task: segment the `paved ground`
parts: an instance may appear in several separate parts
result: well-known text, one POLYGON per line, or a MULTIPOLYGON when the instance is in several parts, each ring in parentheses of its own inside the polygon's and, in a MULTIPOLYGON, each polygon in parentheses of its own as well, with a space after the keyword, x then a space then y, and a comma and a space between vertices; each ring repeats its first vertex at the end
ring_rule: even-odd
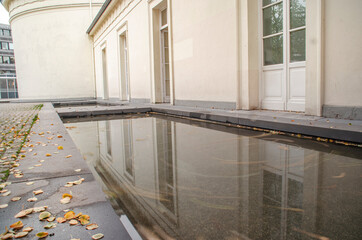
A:
POLYGON ((3 182, 8 174, 8 170, 15 164, 14 160, 18 158, 22 159, 23 153, 22 146, 31 128, 33 123, 37 119, 37 114, 41 105, 31 104, 0 104, 0 128, 1 132, 0 149, 0 159, 1 157, 0 173, 1 181, 3 182))
POLYGON ((192 118, 230 124, 245 126, 252 129, 259 128, 291 133, 297 136, 302 135, 311 136, 318 140, 325 141, 335 141, 342 144, 349 144, 345 142, 351 142, 359 146, 362 142, 362 121, 356 120, 336 119, 305 115, 301 113, 274 111, 256 110, 252 111, 211 109, 192 107, 172 106, 168 104, 127 104, 119 102, 112 102, 102 101, 97 105, 93 105, 97 102, 92 100, 91 105, 86 105, 88 102, 83 102, 81 106, 79 101, 77 105, 72 105, 68 103, 59 103, 58 106, 64 106, 56 109, 60 116, 65 117, 71 117, 94 116, 107 114, 142 113, 151 111, 183 117, 192 118))
POLYGON ((0 104, 1 130, 3 135, 1 155, 12 158, 11 164, 5 164, 12 167, 10 175, 6 183, 2 185, 3 189, 0 198, 0 229, 4 229, 17 221, 21 220, 25 227, 33 227, 34 229, 25 239, 34 239, 37 232, 47 232, 52 235, 51 239, 91 239, 93 234, 100 233, 104 234, 104 239, 132 239, 110 205, 100 187, 94 178, 54 109, 50 103, 45 103, 41 110, 34 108, 37 104, 0 104), (100 226, 94 230, 88 230, 80 224, 71 227, 69 221, 62 223, 52 222, 57 224, 55 228, 45 230, 44 226, 50 222, 38 220, 39 213, 32 213, 21 219, 13 217, 20 211, 41 206, 47 206, 47 211, 56 218, 64 216, 65 212, 70 210, 90 216, 90 223, 96 223, 100 226), (24 144, 18 157, 13 156, 20 147, 26 132, 30 129, 32 120, 38 114, 39 118, 32 127, 28 137, 29 141, 24 144), (73 197, 68 204, 62 204, 60 201, 65 193, 71 194, 73 197), (69 182, 77 181, 78 185, 64 186, 69 182), (35 196, 34 190, 43 190, 41 194, 35 196), (22 197, 17 201, 13 201, 15 197, 22 197), (35 197, 34 202, 29 200, 35 197), (85 180, 79 182, 80 178, 85 180))

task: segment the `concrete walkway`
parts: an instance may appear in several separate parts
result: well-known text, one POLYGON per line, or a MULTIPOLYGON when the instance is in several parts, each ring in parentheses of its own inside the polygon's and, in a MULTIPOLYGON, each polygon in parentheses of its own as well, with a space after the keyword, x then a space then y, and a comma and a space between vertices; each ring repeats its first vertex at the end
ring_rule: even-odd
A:
POLYGON ((312 137, 320 141, 331 141, 343 144, 354 143, 353 145, 360 145, 362 142, 362 121, 358 120, 352 120, 328 118, 312 116, 308 116, 301 113, 274 111, 257 110, 251 111, 211 109, 192 107, 172 106, 168 104, 131 104, 116 102, 98 101, 97 106, 95 101, 90 102, 78 102, 76 106, 69 103, 57 103, 54 105, 62 108, 57 108, 58 114, 62 117, 76 117, 95 116, 109 114, 117 114, 154 112, 167 114, 177 116, 212 121, 227 124, 243 126, 253 129, 264 129, 282 132, 297 136, 302 135, 308 137, 312 137))
POLYGON ((21 220, 25 227, 33 227, 34 229, 25 239, 34 239, 36 232, 48 232, 52 239, 92 239, 92 235, 99 233, 104 233, 104 239, 132 239, 105 197, 105 195, 91 173, 77 148, 73 142, 59 117, 50 103, 45 103, 41 110, 34 108, 37 104, 18 105, 0 104, 1 127, 2 133, 5 137, 3 143, 7 142, 8 146, 3 144, 1 149, 7 148, 4 154, 11 154, 18 147, 19 141, 9 141, 14 132, 23 126, 22 132, 30 128, 29 120, 38 113, 39 119, 32 127, 26 143, 23 147, 19 157, 13 159, 12 172, 0 197, 0 221, 2 230, 14 223, 21 220), (85 226, 78 224, 72 227, 69 222, 57 223, 57 227, 47 230, 43 228, 48 221, 39 221, 39 213, 32 213, 22 219, 13 217, 22 210, 42 206, 48 206, 47 211, 57 218, 64 216, 66 210, 73 210, 76 214, 80 213, 90 215, 90 223, 96 223, 100 226, 94 230, 86 230, 85 226), (62 204, 60 201, 64 192, 73 196, 69 204, 62 204), (65 187, 66 183, 84 179, 81 184, 65 187), (36 196, 32 191, 41 189, 43 193, 36 196), (34 197, 38 198, 34 203, 27 200, 34 197), (15 197, 21 197, 20 201, 11 201, 15 197))

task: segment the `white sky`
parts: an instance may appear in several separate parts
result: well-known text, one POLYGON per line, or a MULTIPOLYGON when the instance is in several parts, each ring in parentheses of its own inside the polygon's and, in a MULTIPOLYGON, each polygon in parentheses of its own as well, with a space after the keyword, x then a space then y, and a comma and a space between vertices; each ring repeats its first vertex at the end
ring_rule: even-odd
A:
POLYGON ((8 13, 5 9, 1 3, 0 4, 0 23, 7 24, 9 24, 9 17, 8 13))

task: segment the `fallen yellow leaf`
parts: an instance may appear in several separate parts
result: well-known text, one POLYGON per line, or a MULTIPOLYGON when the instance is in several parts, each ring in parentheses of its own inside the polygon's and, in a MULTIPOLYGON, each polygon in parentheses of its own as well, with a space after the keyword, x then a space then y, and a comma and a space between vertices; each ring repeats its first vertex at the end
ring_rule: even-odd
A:
POLYGON ((32 213, 33 212, 33 208, 28 208, 30 209, 26 209, 21 211, 14 216, 16 218, 21 218, 27 216, 27 215, 32 213))
POLYGON ((10 224, 10 228, 14 229, 15 230, 20 229, 24 226, 23 225, 22 221, 19 221, 15 223, 11 225, 10 224))
POLYGON ((62 198, 66 198, 67 197, 71 198, 74 197, 70 194, 66 193, 62 195, 62 198))
POLYGON ((44 191, 40 189, 32 192, 36 195, 38 195, 44 193, 42 192, 44 191))
POLYGON ((105 236, 101 233, 99 233, 94 235, 93 234, 92 239, 97 240, 102 238, 105 236))
POLYGON ((62 217, 59 217, 55 220, 59 223, 63 223, 67 221, 66 219, 62 217))
POLYGON ((67 197, 63 198, 60 200, 61 204, 68 204, 70 202, 71 198, 67 197))
POLYGON ((43 206, 41 207, 37 207, 33 208, 33 212, 41 212, 45 211, 48 207, 47 206, 43 206))
POLYGON ((69 158, 73 156, 72 155, 69 155, 65 156, 65 158, 69 158))
POLYGON ((12 233, 8 233, 2 236, 1 237, 2 240, 8 239, 12 239, 14 236, 14 234, 12 233))
POLYGON ((48 236, 48 233, 46 232, 40 232, 35 235, 39 238, 39 239, 44 238, 48 236))
POLYGON ((18 201, 22 198, 20 197, 15 197, 10 200, 14 202, 17 201, 18 201))
POLYGON ((59 150, 63 150, 63 146, 58 146, 57 149, 59 150))
POLYGON ((69 224, 72 225, 77 225, 79 222, 77 220, 73 219, 69 221, 69 224))
POLYGON ((11 194, 11 191, 8 191, 2 194, 2 196, 5 196, 3 197, 8 196, 11 194))
POLYGON ((54 223, 49 223, 45 225, 44 228, 47 229, 55 228, 56 226, 56 224, 54 223))
POLYGON ((25 232, 30 232, 35 228, 29 227, 24 228, 22 231, 25 232))
POLYGON ((98 228, 98 225, 95 223, 93 223, 86 226, 87 231, 88 230, 93 230, 98 228))
POLYGON ((36 197, 31 198, 27 199, 28 202, 34 202, 38 200, 36 197))
POLYGON ((39 220, 44 220, 51 216, 51 213, 46 211, 39 214, 39 220))
POLYGON ((1 206, 0 204, 0 209, 2 209, 8 207, 8 204, 2 204, 1 206))
POLYGON ((49 157, 52 156, 50 153, 47 153, 45 156, 49 157))
POLYGON ((68 220, 75 218, 75 214, 74 211, 71 211, 67 212, 64 216, 65 219, 68 220))
POLYGON ((20 238, 24 237, 28 235, 28 232, 24 231, 20 232, 19 232, 14 235, 14 238, 20 238))

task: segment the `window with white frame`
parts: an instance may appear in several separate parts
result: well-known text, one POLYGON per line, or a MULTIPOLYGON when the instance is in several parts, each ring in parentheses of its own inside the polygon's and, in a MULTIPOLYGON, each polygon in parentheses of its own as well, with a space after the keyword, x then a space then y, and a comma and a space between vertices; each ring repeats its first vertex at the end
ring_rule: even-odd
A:
POLYGON ((163 8, 165 9, 160 10, 160 23, 161 55, 162 79, 163 99, 164 102, 170 102, 170 67, 169 58, 168 29, 167 8, 163 8))

